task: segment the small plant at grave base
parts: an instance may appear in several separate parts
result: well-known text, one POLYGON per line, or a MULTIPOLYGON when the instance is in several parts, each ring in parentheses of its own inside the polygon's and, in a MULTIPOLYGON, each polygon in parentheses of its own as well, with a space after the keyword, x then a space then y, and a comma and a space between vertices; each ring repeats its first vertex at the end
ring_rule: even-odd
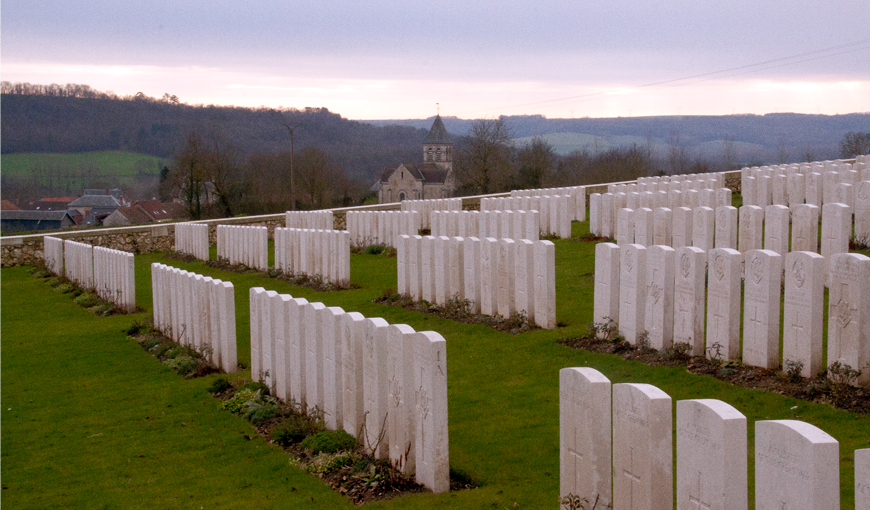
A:
POLYGON ((225 377, 220 377, 213 380, 208 389, 208 392, 212 394, 219 394, 223 393, 232 388, 232 386, 225 377))
POLYGON ((722 352, 723 346, 720 342, 716 342, 706 349, 709 360, 722 364, 724 357, 722 352))
POLYGON ((95 306, 100 303, 100 298, 95 294, 88 293, 84 293, 76 297, 73 301, 74 303, 85 308, 90 308, 95 306))
POLYGON ((134 320, 130 327, 123 331, 126 335, 131 336, 136 336, 145 333, 149 333, 153 331, 153 319, 149 317, 145 319, 138 319, 134 320))
POLYGON ((364 253, 368 255, 376 255, 381 254, 384 250, 384 245, 380 244, 372 244, 365 247, 364 253))
POLYGON ((324 430, 323 422, 304 414, 291 414, 270 430, 270 437, 272 441, 283 447, 302 442, 307 437, 316 434, 324 430))
POLYGON ((251 389, 242 387, 238 389, 232 397, 221 404, 223 408, 235 414, 241 413, 244 404, 250 400, 258 397, 259 392, 251 389))
POLYGON ((383 256, 390 258, 396 258, 397 256, 397 251, 395 247, 390 246, 386 246, 383 252, 383 256))
POLYGON ((341 451, 352 450, 357 447, 357 442, 355 438, 343 430, 325 430, 314 435, 309 436, 302 441, 300 445, 303 448, 309 450, 314 454, 327 453, 335 453, 341 451))
POLYGON ((802 378, 801 374, 804 367, 803 361, 786 359, 783 363, 783 369, 780 373, 781 378, 791 382, 800 382, 802 378))
POLYGON ((367 475, 361 478, 367 487, 371 488, 375 488, 385 480, 384 474, 377 472, 377 465, 373 463, 369 465, 367 475))
POLYGON ((604 322, 593 322, 588 324, 587 327, 589 337, 599 340, 612 341, 618 334, 618 324, 614 322, 612 318, 608 317, 604 317, 604 322))
POLYGON ((648 351, 651 347, 649 336, 649 332, 646 330, 642 330, 637 333, 636 340, 636 347, 639 351, 644 352, 648 351))
POLYGON ((337 453, 321 453, 314 458, 311 463, 305 466, 304 470, 309 473, 319 475, 325 475, 333 472, 345 467, 355 465, 359 460, 363 458, 361 455, 348 451, 344 451, 337 453))
POLYGON ((253 399, 247 401, 242 404, 240 415, 254 425, 258 425, 277 416, 280 412, 280 404, 278 400, 271 396, 262 394, 259 390, 253 399))
POLYGON ((176 356, 168 359, 163 363, 181 376, 187 376, 193 374, 197 367, 197 362, 193 357, 186 355, 176 355, 176 356))
MULTIPOLYGON (((592 506, 587 506, 590 504, 587 498, 581 498, 580 496, 570 493, 566 496, 559 499, 560 505, 564 506, 568 510, 598 510, 598 505, 600 501, 600 495, 596 495, 595 501, 592 504, 592 506)), ((613 505, 605 505, 602 509, 611 509, 613 505)))
POLYGON ((270 393, 268 386, 264 383, 260 381, 252 381, 246 383, 238 388, 241 389, 249 389, 255 392, 259 392, 263 395, 269 395, 270 393))
POLYGON ((683 342, 675 342, 671 347, 663 349, 663 353, 666 358, 674 360, 684 360, 689 358, 692 347, 689 343, 683 342))
POLYGON ((853 385, 861 375, 863 371, 854 369, 849 365, 838 361, 829 366, 827 370, 827 377, 831 384, 832 388, 841 387, 845 387, 853 385))

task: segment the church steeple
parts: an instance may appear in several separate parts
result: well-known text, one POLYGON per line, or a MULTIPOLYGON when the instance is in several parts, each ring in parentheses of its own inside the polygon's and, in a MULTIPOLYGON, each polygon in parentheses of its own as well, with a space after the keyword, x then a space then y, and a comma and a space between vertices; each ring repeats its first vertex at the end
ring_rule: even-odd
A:
POLYGON ((423 161, 426 163, 434 163, 442 167, 447 168, 452 167, 452 143, 439 114, 437 114, 435 119, 423 144, 423 161))

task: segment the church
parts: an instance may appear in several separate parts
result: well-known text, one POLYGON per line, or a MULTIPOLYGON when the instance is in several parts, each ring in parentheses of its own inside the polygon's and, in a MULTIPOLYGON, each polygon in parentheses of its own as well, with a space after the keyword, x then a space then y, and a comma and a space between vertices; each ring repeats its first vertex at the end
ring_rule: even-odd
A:
POLYGON ((389 203, 407 200, 445 198, 451 197, 456 188, 456 181, 453 170, 453 145, 439 115, 437 115, 427 136, 423 143, 423 163, 403 163, 385 168, 376 186, 379 194, 379 203, 389 203))

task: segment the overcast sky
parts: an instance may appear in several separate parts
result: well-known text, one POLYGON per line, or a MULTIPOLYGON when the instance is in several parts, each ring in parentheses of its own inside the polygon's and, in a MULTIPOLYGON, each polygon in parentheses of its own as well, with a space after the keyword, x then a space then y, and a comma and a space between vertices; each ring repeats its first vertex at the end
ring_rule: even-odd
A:
POLYGON ((158 98, 168 91, 187 103, 279 107, 323 106, 352 119, 419 118, 433 115, 439 102, 442 114, 470 118, 501 115, 542 114, 550 118, 789 112, 833 114, 870 111, 870 11, 865 0, 733 0, 714 2, 704 0, 567 2, 417 0, 389 1, 245 1, 199 0, 81 1, 3 0, 0 9, 0 79, 13 82, 81 83, 122 95, 140 92, 158 98))

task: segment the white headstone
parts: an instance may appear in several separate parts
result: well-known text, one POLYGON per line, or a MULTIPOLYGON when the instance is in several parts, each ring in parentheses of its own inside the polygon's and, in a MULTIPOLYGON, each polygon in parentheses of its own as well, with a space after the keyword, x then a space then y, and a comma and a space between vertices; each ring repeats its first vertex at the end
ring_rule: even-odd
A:
POLYGON ((714 222, 715 214, 714 209, 706 207, 698 207, 693 210, 692 229, 692 245, 706 251, 712 250, 714 246, 714 222))
POLYGON ((438 494, 449 491, 449 452, 448 407, 446 365, 446 342, 442 336, 432 331, 417 332, 414 368, 414 381, 416 408, 415 454, 416 468, 416 481, 438 494))
POLYGON ((466 237, 463 242, 464 285, 464 297, 470 302, 471 310, 475 313, 479 313, 481 309, 481 243, 479 239, 475 237, 466 237))
POLYGON ((362 438, 364 419, 363 349, 365 344, 366 330, 365 317, 357 312, 349 312, 341 316, 342 366, 342 406, 343 427, 346 432, 357 438, 362 438))
POLYGON ((811 424, 794 420, 756 421, 755 428, 755 507, 759 509, 823 509, 840 510, 839 445, 834 438, 811 424))
POLYGON ((598 323, 606 323, 608 318, 618 325, 619 318, 620 246, 610 243, 597 243, 595 251, 595 260, 593 322, 598 323))
POLYGON ((789 237, 790 215, 790 209, 783 205, 770 205, 765 212, 764 248, 778 253, 784 255, 789 252, 789 237))
POLYGON ((615 238, 616 244, 621 245, 630 244, 634 243, 634 221, 635 213, 632 209, 622 208, 617 211, 617 222, 615 238))
POLYGON ((830 287, 828 311, 828 353, 827 360, 828 366, 836 362, 847 365, 862 372, 855 384, 866 385, 870 380, 870 371, 867 367, 870 362, 870 258, 857 253, 840 253, 832 256, 829 262, 830 272, 830 287))
POLYGON ((822 359, 823 349, 822 343, 823 337, 824 289, 825 274, 824 269, 824 257, 813 252, 799 251, 785 254, 785 275, 783 329, 783 367, 787 368, 788 361, 802 363, 801 376, 810 377, 818 373, 823 367, 822 359))
POLYGON ((821 255, 825 257, 826 261, 826 273, 830 268, 830 262, 833 255, 840 253, 848 253, 849 249, 849 239, 851 235, 852 228, 851 221, 851 208, 846 205, 838 203, 826 203, 822 209, 822 226, 821 255))
POLYGON ((643 207, 635 211, 635 231, 634 229, 635 244, 638 244, 642 246, 651 246, 654 242, 653 237, 654 233, 653 210, 649 208, 643 207))
POLYGON ((855 239, 860 243, 866 245, 870 245, 870 180, 864 180, 856 183, 854 197, 855 239))
POLYGON ((667 246, 655 245, 647 248, 646 260, 646 284, 647 290, 645 298, 646 307, 645 316, 645 328, 649 334, 650 347, 660 350, 671 347, 673 342, 674 298, 674 285, 675 275, 674 270, 675 250, 667 246))
POLYGON ((612 504, 611 477, 611 381, 592 367, 562 368, 559 373, 560 387, 560 497, 578 496, 590 503, 597 501, 604 507, 612 504))
POLYGON ((677 489, 676 496, 678 509, 746 509, 748 502, 747 459, 747 418, 730 405, 719 400, 702 399, 698 400, 681 400, 677 402, 677 489))
POLYGON ((765 216, 765 210, 757 206, 749 206, 743 205, 739 211, 739 250, 744 253, 751 250, 763 249, 763 224, 765 216))
POLYGON ((620 248, 621 254, 619 288, 619 331, 632 345, 636 344, 637 334, 645 329, 645 316, 647 288, 646 289, 647 271, 646 261, 647 249, 639 244, 631 244, 620 248))
POLYGON ((743 359, 744 364, 765 368, 774 369, 779 367, 780 313, 780 296, 782 276, 782 257, 777 253, 767 250, 752 250, 745 253, 744 308, 743 359))
POLYGON ((802 204, 795 207, 793 217, 792 228, 791 251, 805 251, 818 252, 819 207, 811 204, 802 204))
POLYGON ((530 321, 534 321, 534 242, 527 239, 517 240, 515 260, 516 265, 515 274, 515 306, 517 311, 525 314, 530 321))
POLYGON ((855 475, 854 473, 855 487, 854 491, 855 495, 855 510, 870 510, 870 448, 855 451, 854 455, 855 475))
POLYGON ((388 323, 383 318, 369 318, 365 320, 366 332, 363 350, 363 393, 364 397, 365 433, 362 438, 364 448, 376 458, 384 459, 389 457, 389 448, 390 440, 387 427, 388 397, 388 386, 389 382, 387 368, 388 323))
POLYGON ((673 210, 673 221, 672 242, 671 246, 676 249, 685 246, 692 246, 693 240, 693 213, 692 209, 685 207, 679 207, 673 210))
POLYGON ((703 356, 705 352, 705 291, 707 254, 699 248, 686 246, 676 250, 675 258, 674 313, 674 319, 673 341, 687 344, 691 346, 691 356, 703 356))
POLYGON ((673 505, 673 483, 672 402, 670 396, 652 385, 623 383, 613 385, 613 479, 614 509, 671 509, 673 505))
POLYGON ((551 329, 556 327, 556 303, 555 280, 555 245, 549 241, 535 241, 534 246, 534 289, 533 293, 535 301, 534 320, 537 325, 545 329, 551 329))
POLYGON ((516 242, 512 239, 500 239, 498 243, 497 276, 497 294, 498 312, 502 317, 509 318, 515 311, 515 289, 516 267, 516 242))
POLYGON ((388 325, 387 366, 388 388, 387 413, 387 434, 390 439, 389 456, 391 465, 406 474, 414 473, 416 452, 414 443, 416 404, 413 385, 416 333, 413 328, 405 324, 388 325))
POLYGON ((343 398, 344 394, 343 387, 343 345, 341 334, 342 317, 345 311, 339 307, 327 307, 319 311, 319 318, 322 322, 323 368, 324 418, 328 429, 338 430, 343 428, 343 398))
POLYGON ((737 249, 737 223, 738 209, 732 206, 721 206, 716 209, 715 222, 715 248, 726 248, 737 249))

